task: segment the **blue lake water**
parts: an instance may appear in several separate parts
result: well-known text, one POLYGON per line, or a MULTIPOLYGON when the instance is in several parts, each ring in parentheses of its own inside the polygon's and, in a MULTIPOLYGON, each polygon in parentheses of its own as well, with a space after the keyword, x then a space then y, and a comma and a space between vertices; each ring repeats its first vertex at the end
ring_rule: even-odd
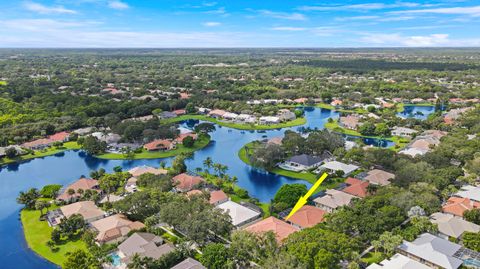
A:
POLYGON ((413 118, 421 120, 423 120, 427 119, 429 115, 435 112, 435 107, 433 106, 421 106, 409 105, 405 105, 404 107, 404 111, 397 113, 397 117, 398 116, 402 118, 413 118))
MULTIPOLYGON (((172 158, 143 160, 102 160, 89 155, 81 151, 69 151, 52 156, 35 159, 19 164, 8 165, 0 168, 0 258, 2 262, 0 268, 20 268, 25 269, 56 268, 56 266, 46 261, 27 248, 19 218, 21 206, 16 203, 16 198, 19 192, 27 190, 32 187, 39 188, 48 184, 59 184, 66 185, 83 176, 88 176, 92 170, 103 168, 108 172, 112 172, 115 166, 121 166, 125 170, 141 165, 159 166, 160 160, 170 164, 172 158)), ((268 202, 282 185, 288 183, 303 183, 310 187, 308 182, 293 179, 257 170, 252 168, 245 164, 238 158, 237 153, 243 145, 254 140, 264 139, 283 135, 286 129, 263 131, 243 131, 217 126, 217 130, 212 133, 212 143, 202 150, 195 152, 194 157, 186 162, 188 167, 192 171, 197 167, 202 167, 203 160, 210 156, 214 162, 221 163, 229 167, 228 174, 238 177, 238 185, 247 190, 252 197, 256 197, 263 202, 268 202)), ((329 117, 338 118, 338 113, 325 109, 311 108, 306 110, 305 116, 307 120, 307 124, 301 127, 293 127, 288 129, 297 130, 303 127, 322 128, 329 117)), ((197 121, 188 121, 182 124, 186 127, 192 127, 197 121)), ((379 146, 389 146, 389 144, 381 142, 379 146)), ((374 140, 369 144, 376 144, 374 140)))

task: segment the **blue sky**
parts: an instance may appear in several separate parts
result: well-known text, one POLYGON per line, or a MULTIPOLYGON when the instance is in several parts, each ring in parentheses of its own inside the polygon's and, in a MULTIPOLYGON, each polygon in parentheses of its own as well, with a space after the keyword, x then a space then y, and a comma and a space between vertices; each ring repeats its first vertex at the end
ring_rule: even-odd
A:
POLYGON ((222 47, 443 47, 480 46, 480 1, 440 0, 408 2, 404 1, 272 1, 268 0, 258 1, 247 0, 239 1, 179 1, 167 0, 145 1, 121 0, 52 0, 13 1, 0 0, 0 47, 222 47))

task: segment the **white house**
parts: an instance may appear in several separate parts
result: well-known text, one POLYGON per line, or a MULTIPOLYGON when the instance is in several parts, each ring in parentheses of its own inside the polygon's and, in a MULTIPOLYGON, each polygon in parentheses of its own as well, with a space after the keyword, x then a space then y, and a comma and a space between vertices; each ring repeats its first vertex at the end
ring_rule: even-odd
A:
POLYGON ((260 217, 261 213, 253 210, 249 208, 232 201, 228 200, 230 201, 227 201, 217 205, 216 207, 221 209, 229 214, 232 220, 232 224, 237 227, 239 227, 251 222, 256 219, 260 217))
POLYGON ((259 120, 260 124, 276 124, 280 123, 280 119, 279 117, 271 116, 262 116, 264 117, 260 117, 259 120))
POLYGON ((319 173, 324 170, 328 170, 334 172, 339 171, 343 171, 345 177, 346 176, 348 175, 359 168, 358 166, 350 164, 346 164, 341 162, 335 161, 331 161, 325 163, 318 168, 315 172, 319 173))
POLYGON ((391 131, 392 136, 410 137, 417 132, 416 130, 404 127, 399 127, 395 126, 391 131))

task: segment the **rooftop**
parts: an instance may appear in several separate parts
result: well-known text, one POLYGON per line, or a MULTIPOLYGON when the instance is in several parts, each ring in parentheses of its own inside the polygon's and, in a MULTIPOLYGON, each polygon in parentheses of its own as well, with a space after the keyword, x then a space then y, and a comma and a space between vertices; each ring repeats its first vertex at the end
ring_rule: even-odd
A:
POLYGON ((270 231, 274 232, 275 235, 278 242, 281 242, 291 234, 299 230, 299 229, 283 221, 271 216, 261 221, 255 223, 245 228, 245 230, 254 233, 262 233, 270 231))
POLYGON ((249 208, 232 201, 227 201, 216 206, 229 214, 232 220, 232 224, 235 226, 243 224, 260 216, 261 213, 253 210, 249 208))
POLYGON ((312 227, 319 223, 323 221, 324 217, 324 216, 327 212, 319 208, 313 206, 307 205, 305 205, 288 219, 288 222, 297 225, 302 228, 307 228, 312 227))

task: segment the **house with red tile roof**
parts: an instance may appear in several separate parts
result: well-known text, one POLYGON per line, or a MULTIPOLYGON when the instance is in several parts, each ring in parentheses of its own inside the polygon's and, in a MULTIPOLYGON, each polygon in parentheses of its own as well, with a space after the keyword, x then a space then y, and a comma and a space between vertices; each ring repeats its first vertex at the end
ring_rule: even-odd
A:
POLYGON ((183 115, 187 114, 186 113, 186 110, 184 109, 180 109, 172 111, 172 112, 178 116, 183 115))
POLYGON ((184 138, 188 137, 192 137, 195 141, 196 140, 198 136, 196 136, 198 135, 192 132, 189 133, 184 133, 179 135, 175 140, 175 142, 180 143, 182 143, 184 138))
POLYGON ((329 104, 335 107, 340 106, 343 104, 343 101, 339 99, 335 99, 329 104))
POLYGON ((59 132, 52 135, 47 138, 53 142, 64 142, 68 141, 70 134, 71 133, 67 132, 63 131, 65 132, 59 132))
POLYGON ((298 99, 294 99, 293 102, 297 103, 301 103, 302 104, 306 102, 307 102, 308 99, 306 98, 296 98, 298 99))
POLYGON ((168 150, 171 150, 175 148, 175 144, 172 141, 164 139, 165 140, 158 140, 158 139, 144 145, 143 147, 148 151, 168 150))
POLYGON ((225 113, 228 113, 224 110, 216 109, 212 110, 207 114, 211 117, 216 118, 222 118, 225 113))
POLYGON ((63 193, 56 198, 57 200, 61 200, 69 202, 77 200, 81 195, 77 192, 81 189, 84 193, 87 190, 93 190, 99 192, 100 192, 98 181, 93 179, 85 178, 80 178, 80 179, 69 185, 65 188, 63 193), (68 192, 71 189, 75 191, 75 193, 70 195, 68 192))
POLYGON ((468 210, 471 210, 476 208, 480 208, 480 203, 475 201, 473 201, 468 198, 454 197, 450 197, 447 201, 445 205, 442 206, 442 212, 452 214, 461 217, 463 217, 463 213, 468 210))
POLYGON ((173 184, 175 185, 175 189, 180 192, 187 192, 193 189, 194 189, 195 186, 200 184, 200 183, 204 182, 204 178, 197 176, 192 176, 186 173, 182 173, 172 178, 173 184))
POLYGON ((280 244, 284 240, 291 234, 300 230, 300 229, 272 216, 265 219, 245 227, 245 230, 252 233, 259 234, 265 233, 271 231, 275 234, 276 239, 280 244))
POLYGON ((211 191, 210 194, 209 203, 213 205, 216 205, 229 201, 229 197, 221 190, 211 191))
POLYGON ((368 194, 367 188, 369 184, 369 182, 368 181, 364 181, 354 178, 348 177, 345 182, 348 185, 342 191, 360 198, 365 198, 368 194))
POLYGON ((291 216, 287 221, 287 223, 289 223, 300 229, 302 229, 312 227, 321 222, 324 220, 324 217, 327 212, 321 209, 314 206, 309 205, 305 205, 291 216))
POLYGON ((342 127, 349 129, 355 130, 361 125, 360 123, 360 119, 358 116, 354 115, 348 115, 344 117, 340 117, 339 121, 339 125, 342 127))

